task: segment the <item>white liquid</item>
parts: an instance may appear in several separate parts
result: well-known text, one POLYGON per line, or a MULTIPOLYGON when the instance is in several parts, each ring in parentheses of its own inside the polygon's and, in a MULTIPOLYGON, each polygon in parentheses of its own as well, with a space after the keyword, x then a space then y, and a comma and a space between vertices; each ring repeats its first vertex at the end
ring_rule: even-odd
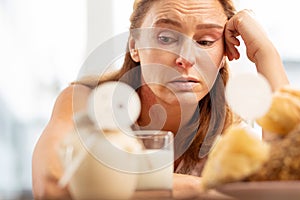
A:
POLYGON ((140 162, 140 171, 138 175, 138 177, 137 190, 156 189, 172 189, 173 181, 173 152, 169 150, 148 150, 147 149, 146 154, 141 155, 140 162))
MULTIPOLYGON (((115 200, 118 199, 122 200, 131 198, 135 191, 137 182, 137 174, 131 172, 136 172, 139 166, 139 162, 133 153, 136 152, 136 153, 140 152, 141 146, 136 140, 123 134, 117 133, 109 133, 106 138, 100 134, 95 135, 95 145, 90 150, 92 151, 86 153, 87 150, 82 144, 80 140, 75 133, 70 142, 74 148, 73 157, 72 159, 75 160, 79 154, 79 152, 86 152, 85 155, 76 169, 75 173, 73 174, 69 183, 70 192, 73 199, 79 200, 84 199, 111 199, 115 200), (133 152, 127 152, 121 149, 128 149, 133 152)), ((74 164, 70 162, 65 164, 66 166, 74 164)))
POLYGON ((83 161, 81 165, 76 172, 72 178, 70 184, 70 191, 73 198, 78 200, 85 199, 129 199, 133 194, 135 190, 137 181, 137 176, 134 174, 130 174, 123 172, 118 171, 103 165, 97 160, 90 155, 88 155, 83 161), (126 181, 126 184, 123 182, 126 181))

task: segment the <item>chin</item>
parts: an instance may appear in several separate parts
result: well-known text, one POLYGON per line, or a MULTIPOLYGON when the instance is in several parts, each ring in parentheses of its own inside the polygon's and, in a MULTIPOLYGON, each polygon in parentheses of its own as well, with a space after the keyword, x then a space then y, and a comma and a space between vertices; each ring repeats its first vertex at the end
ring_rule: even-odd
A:
POLYGON ((194 95, 179 95, 179 98, 178 99, 181 105, 193 105, 198 104, 201 99, 196 98, 194 95))
POLYGON ((188 106, 191 105, 195 105, 199 103, 200 100, 204 97, 203 95, 200 97, 196 95, 194 94, 196 93, 176 93, 178 94, 167 95, 169 96, 164 96, 163 100, 169 104, 170 104, 174 105, 179 103, 182 107, 184 105, 188 106))

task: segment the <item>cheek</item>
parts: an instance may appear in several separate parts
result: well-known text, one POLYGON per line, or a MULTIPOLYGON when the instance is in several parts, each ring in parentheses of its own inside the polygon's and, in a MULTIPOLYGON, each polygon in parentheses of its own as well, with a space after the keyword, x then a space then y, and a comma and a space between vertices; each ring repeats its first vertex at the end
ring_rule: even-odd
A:
POLYGON ((175 57, 175 56, 165 51, 161 50, 158 50, 153 49, 149 50, 139 50, 140 61, 141 65, 154 64, 152 63, 168 66, 172 66, 175 64, 173 64, 176 58, 175 57))
POLYGON ((148 84, 156 84, 164 86, 169 82, 176 77, 180 76, 180 74, 174 67, 170 67, 170 65, 165 62, 157 62, 160 61, 160 57, 159 59, 151 59, 150 62, 147 62, 141 63, 141 71, 142 77, 145 83, 148 84))
POLYGON ((156 84, 165 85, 172 77, 177 76, 178 76, 178 72, 171 66, 174 66, 174 61, 175 59, 173 54, 173 56, 163 51, 157 50, 143 50, 139 52, 140 56, 141 70, 143 80, 144 79, 145 83, 149 84, 153 83, 156 84))

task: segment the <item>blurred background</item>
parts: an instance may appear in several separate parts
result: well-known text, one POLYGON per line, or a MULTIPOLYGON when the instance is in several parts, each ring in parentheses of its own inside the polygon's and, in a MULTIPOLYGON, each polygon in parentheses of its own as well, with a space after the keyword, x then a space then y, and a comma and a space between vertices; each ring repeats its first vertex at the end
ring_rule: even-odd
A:
MULTIPOLYGON (((100 44, 116 35, 127 31, 129 26, 129 17, 132 10, 133 0, 4 0, 0 0, 0 132, 0 199, 31 199, 31 159, 34 146, 37 141, 50 117, 55 99, 61 90, 77 77, 79 70, 87 55, 100 44)), ((300 28, 297 23, 300 13, 295 1, 291 0, 279 1, 264 0, 256 1, 236 0, 237 9, 248 8, 252 9, 279 51, 285 65, 290 80, 294 86, 300 88, 300 28)), ((232 62, 233 73, 255 70, 253 65, 243 55, 240 60, 232 62)), ((246 51, 242 45, 239 50, 246 51)))

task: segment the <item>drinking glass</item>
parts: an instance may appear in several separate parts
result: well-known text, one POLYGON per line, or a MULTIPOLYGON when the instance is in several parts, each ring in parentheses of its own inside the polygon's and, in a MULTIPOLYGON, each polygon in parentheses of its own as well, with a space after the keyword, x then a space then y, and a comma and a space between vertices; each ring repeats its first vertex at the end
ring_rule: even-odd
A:
POLYGON ((174 159, 173 133, 168 131, 156 131, 152 130, 150 131, 135 131, 134 134, 137 139, 141 142, 143 150, 138 154, 139 166, 138 176, 137 191, 146 190, 163 190, 168 191, 171 196, 172 187, 173 183, 174 159))

